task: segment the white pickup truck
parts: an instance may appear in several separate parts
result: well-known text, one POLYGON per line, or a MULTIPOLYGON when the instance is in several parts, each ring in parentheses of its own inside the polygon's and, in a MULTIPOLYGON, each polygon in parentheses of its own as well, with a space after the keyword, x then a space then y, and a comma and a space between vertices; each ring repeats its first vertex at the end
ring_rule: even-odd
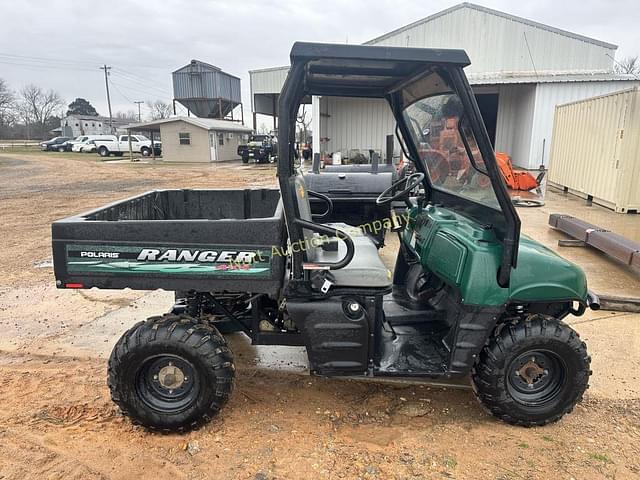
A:
MULTIPOLYGON (((105 139, 95 140, 96 150, 100 156, 107 157, 113 154, 116 156, 122 156, 124 153, 129 151, 129 135, 120 135, 119 137, 113 136, 109 139, 105 139)), ((144 156, 150 156, 152 152, 151 148, 152 148, 151 140, 141 135, 131 135, 131 148, 133 153, 140 153, 144 156)), ((160 155, 160 142, 154 142, 155 144, 156 154, 160 155)))

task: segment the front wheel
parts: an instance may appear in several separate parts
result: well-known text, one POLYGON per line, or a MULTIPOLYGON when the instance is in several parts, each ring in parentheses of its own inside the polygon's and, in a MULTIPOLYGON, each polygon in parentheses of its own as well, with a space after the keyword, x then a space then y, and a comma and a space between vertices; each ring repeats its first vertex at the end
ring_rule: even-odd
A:
POLYGON ((108 157, 110 156, 110 152, 107 147, 103 146, 99 148, 98 152, 101 157, 108 157))
POLYGON ((109 361, 108 374, 108 383, 113 401, 119 406, 123 413, 134 421, 150 429, 169 432, 191 430, 210 420, 227 402, 233 390, 235 371, 232 354, 225 341, 215 328, 199 323, 189 316, 168 314, 160 317, 153 317, 136 325, 123 335, 114 348, 109 361))
POLYGON ((143 157, 149 157, 151 154, 151 150, 148 148, 144 147, 141 149, 141 153, 143 157))
POLYGON ((557 421, 572 410, 581 399, 588 386, 591 360, 587 352, 586 345, 572 328, 560 321, 543 315, 531 315, 525 319, 501 326, 482 351, 472 371, 472 383, 479 401, 490 413, 508 423, 523 426, 540 426, 557 421))

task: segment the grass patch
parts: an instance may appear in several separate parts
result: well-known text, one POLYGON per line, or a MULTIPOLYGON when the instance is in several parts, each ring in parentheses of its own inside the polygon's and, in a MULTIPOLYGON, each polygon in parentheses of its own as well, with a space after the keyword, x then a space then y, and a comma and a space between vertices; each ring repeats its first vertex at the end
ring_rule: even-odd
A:
POLYGON ((547 435, 543 435, 542 438, 543 440, 548 442, 552 442, 554 441, 553 438, 547 435))
POLYGON ((456 462, 455 458, 449 457, 445 457, 444 462, 445 467, 449 469, 454 469, 457 465, 457 460, 456 462))
POLYGON ((528 449, 529 448, 529 444, 528 444, 524 442, 519 444, 518 443, 518 447, 525 449, 528 449))
POLYGON ((613 463, 613 462, 606 454, 598 453, 593 453, 589 456, 593 459, 604 463, 607 464, 613 463))

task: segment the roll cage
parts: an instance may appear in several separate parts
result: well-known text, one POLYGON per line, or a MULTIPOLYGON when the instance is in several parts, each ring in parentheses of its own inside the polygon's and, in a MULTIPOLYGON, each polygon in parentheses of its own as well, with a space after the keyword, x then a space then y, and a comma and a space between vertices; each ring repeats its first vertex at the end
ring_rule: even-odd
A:
MULTIPOLYGON (((417 170, 425 174, 424 186, 427 201, 445 206, 478 223, 494 230, 496 237, 503 247, 501 265, 496 277, 499 286, 508 287, 511 269, 516 266, 520 229, 520 221, 498 169, 493 150, 476 102, 463 70, 470 62, 464 50, 455 50, 323 44, 296 42, 290 53, 291 67, 280 95, 278 114, 280 154, 278 165, 278 175, 287 225, 291 243, 304 240, 303 227, 327 234, 327 226, 310 223, 299 218, 295 205, 294 179, 296 175, 294 163, 295 129, 296 115, 303 98, 310 95, 373 98, 387 99, 409 157, 415 164, 417 170), (403 95, 408 86, 430 73, 435 66, 446 73, 449 88, 458 95, 472 130, 500 209, 494 208, 434 187, 401 111, 407 105, 403 95)), ((292 252, 293 280, 303 280, 303 252, 292 252)), ((335 268, 345 267, 343 259, 335 268)))

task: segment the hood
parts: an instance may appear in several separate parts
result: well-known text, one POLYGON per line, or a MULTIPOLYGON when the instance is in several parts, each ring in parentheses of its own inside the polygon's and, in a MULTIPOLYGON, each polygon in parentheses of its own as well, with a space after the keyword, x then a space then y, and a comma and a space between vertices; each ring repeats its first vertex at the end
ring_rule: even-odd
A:
POLYGON ((511 300, 524 301, 538 301, 571 300, 586 301, 587 295, 587 286, 586 275, 580 267, 565 259, 549 248, 524 235, 520 239, 518 254, 518 266, 512 271, 509 289, 509 296, 511 300))

